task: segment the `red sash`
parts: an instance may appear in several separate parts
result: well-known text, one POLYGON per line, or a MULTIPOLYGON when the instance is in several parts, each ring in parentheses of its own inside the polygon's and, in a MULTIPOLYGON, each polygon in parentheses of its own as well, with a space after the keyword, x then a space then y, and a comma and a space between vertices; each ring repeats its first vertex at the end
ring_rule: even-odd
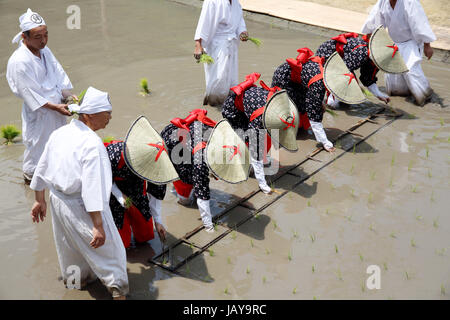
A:
POLYGON ((289 65, 291 69, 291 81, 298 83, 301 83, 301 76, 302 68, 303 64, 307 62, 310 57, 314 54, 310 49, 305 47, 306 48, 301 48, 296 51, 299 52, 299 53, 296 59, 289 58, 285 60, 289 65))
MULTIPOLYGON (((272 88, 269 88, 261 79, 260 83, 262 88, 268 91, 269 91, 268 96, 266 101, 267 101, 271 98, 274 93, 281 90, 281 88, 276 86, 272 88)), ((251 116, 250 118, 250 122, 252 121, 264 113, 265 106, 262 106, 254 111, 251 116)))
POLYGON ((179 128, 185 129, 190 132, 189 127, 194 121, 199 121, 208 126, 213 127, 216 125, 216 122, 206 116, 207 112, 207 110, 203 109, 195 109, 188 113, 190 113, 191 114, 184 119, 178 118, 173 118, 170 122, 179 128))
POLYGON ((342 57, 343 53, 343 49, 345 44, 347 44, 347 39, 350 38, 357 38, 359 35, 356 33, 344 33, 330 39, 337 41, 336 42, 336 50, 342 57))
POLYGON ((312 83, 313 85, 313 83, 323 79, 323 69, 324 57, 321 57, 315 56, 311 58, 310 57, 310 61, 318 63, 320 71, 320 74, 318 74, 312 78, 310 80, 308 83, 308 89, 312 83))
POLYGON ((236 94, 235 102, 234 103, 237 109, 241 111, 242 112, 244 112, 243 99, 244 94, 247 89, 256 85, 253 84, 260 78, 260 74, 255 72, 246 76, 246 80, 243 82, 229 89, 232 91, 236 94))

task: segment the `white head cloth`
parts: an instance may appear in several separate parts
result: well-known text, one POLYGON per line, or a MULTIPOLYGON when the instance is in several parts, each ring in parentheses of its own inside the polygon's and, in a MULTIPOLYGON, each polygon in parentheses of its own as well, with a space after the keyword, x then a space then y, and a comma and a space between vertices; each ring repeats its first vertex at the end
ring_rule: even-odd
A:
POLYGON ((34 28, 44 25, 46 25, 44 20, 38 13, 34 12, 29 8, 28 8, 27 12, 21 15, 19 19, 21 31, 13 38, 12 43, 18 43, 21 37, 21 34, 34 28))
POLYGON ((70 112, 75 112, 79 114, 94 114, 99 113, 105 111, 112 111, 112 108, 108 93, 99 90, 92 87, 89 87, 86 92, 82 100, 81 105, 75 104, 70 104, 68 107, 70 112))

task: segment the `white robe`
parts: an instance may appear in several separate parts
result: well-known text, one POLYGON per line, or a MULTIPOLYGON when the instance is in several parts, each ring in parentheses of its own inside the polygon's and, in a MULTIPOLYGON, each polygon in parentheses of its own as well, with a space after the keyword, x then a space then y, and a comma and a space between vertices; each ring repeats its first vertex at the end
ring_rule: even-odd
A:
POLYGON ((206 88, 205 99, 204 104, 217 105, 222 104, 228 95, 229 89, 239 83, 238 74, 238 56, 239 36, 242 32, 246 31, 246 27, 241 6, 238 0, 232 0, 232 4, 227 0, 205 0, 202 8, 195 35, 194 40, 202 39, 202 45, 208 55, 214 59, 214 64, 204 64, 206 88))
POLYGON ((432 92, 428 81, 423 72, 421 65, 424 43, 429 43, 436 40, 436 37, 432 31, 425 13, 419 1, 417 0, 398 0, 393 10, 388 0, 379 0, 372 9, 362 29, 362 33, 372 33, 380 24, 387 28, 390 36, 396 44, 410 72, 402 74, 385 74, 385 79, 387 91, 389 95, 408 95, 410 92, 415 98, 417 103, 421 105, 432 92))
POLYGON ((8 62, 6 77, 12 92, 18 97, 24 100, 22 108, 22 135, 25 148, 23 164, 23 172, 30 176, 32 176, 47 141, 51 133, 56 129, 66 124, 66 117, 58 112, 41 107, 48 102, 61 104, 62 96, 62 90, 68 90, 72 89, 72 85, 67 75, 60 64, 52 53, 50 49, 46 47, 40 51, 41 58, 37 57, 21 42, 19 46, 11 56, 8 62))
POLYGON ((109 206, 109 198, 111 193, 112 179, 111 166, 107 152, 101 140, 96 133, 79 120, 73 119, 70 123, 56 130, 52 133, 36 168, 30 187, 34 190, 50 189, 50 206, 53 216, 53 228, 56 247, 62 275, 65 280, 69 277, 68 267, 72 265, 78 266, 81 271, 81 282, 91 280, 98 277, 111 292, 114 287, 124 296, 129 291, 126 264, 126 254, 121 238, 115 225, 109 206), (93 237, 92 233, 93 223, 89 212, 100 211, 106 238, 104 245, 96 249, 92 248, 89 244, 93 237))

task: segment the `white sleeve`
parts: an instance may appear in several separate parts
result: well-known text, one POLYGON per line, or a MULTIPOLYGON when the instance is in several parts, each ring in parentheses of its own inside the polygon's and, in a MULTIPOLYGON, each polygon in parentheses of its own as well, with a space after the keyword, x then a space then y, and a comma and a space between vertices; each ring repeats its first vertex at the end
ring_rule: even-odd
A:
POLYGON ((381 14, 381 9, 382 5, 385 0, 378 0, 378 2, 374 5, 369 14, 369 15, 361 29, 361 33, 365 34, 369 34, 373 32, 377 27, 381 25, 385 26, 385 23, 383 18, 381 14))
POLYGON ((241 19, 240 24, 238 28, 238 32, 237 36, 239 36, 242 32, 247 31, 246 25, 243 16, 242 7, 241 9, 241 19))
POLYGON ((35 89, 40 87, 27 73, 27 70, 22 66, 18 66, 15 69, 15 73, 16 73, 14 81, 17 87, 17 95, 22 98, 27 106, 33 111, 35 111, 50 101, 38 93, 38 90, 35 89), (34 86, 35 90, 32 89, 34 86))
POLYGON ((405 5, 406 15, 408 20, 408 24, 412 32, 414 39, 419 43, 429 43, 435 41, 436 37, 431 28, 429 22, 422 6, 419 1, 404 1, 405 5))
POLYGON ((120 204, 121 206, 125 208, 125 200, 121 191, 118 187, 116 183, 113 183, 112 185, 111 192, 115 197, 120 204))
POLYGON ((48 142, 47 142, 43 152, 39 160, 33 175, 32 182, 31 180, 30 187, 31 189, 37 191, 41 191, 48 187, 47 182, 45 178, 45 172, 47 171, 48 167, 48 146, 51 142, 52 137, 51 135, 48 142))
POLYGON ((381 97, 385 98, 389 98, 390 97, 386 94, 380 91, 376 83, 373 83, 373 84, 367 87, 370 92, 375 96, 379 98, 381 97))
POLYGON ((201 13, 199 19, 195 34, 194 40, 202 39, 202 46, 205 47, 206 43, 211 40, 214 35, 215 34, 218 22, 217 21, 217 16, 216 12, 219 8, 216 8, 216 4, 211 0, 205 0, 203 4, 201 13))
POLYGON ((147 193, 147 195, 149 199, 149 205, 152 217, 155 222, 160 224, 163 225, 161 214, 161 205, 162 201, 152 196, 150 195, 152 194, 147 193))
POLYGON ((82 184, 81 196, 87 212, 103 211, 104 207, 103 205, 104 201, 103 197, 105 185, 103 185, 102 168, 101 160, 99 150, 95 146, 88 149, 83 157, 81 166, 82 166, 81 178, 82 184))
POLYGON ((329 148, 333 147, 333 144, 328 140, 322 124, 321 122, 315 122, 310 120, 310 124, 316 138, 316 140, 324 145, 324 147, 329 148))
POLYGON ((72 83, 71 82, 68 76, 63 68, 59 62, 48 47, 47 46, 48 52, 49 52, 54 63, 55 69, 55 73, 57 77, 58 81, 58 86, 59 86, 61 90, 69 90, 73 89, 72 83))

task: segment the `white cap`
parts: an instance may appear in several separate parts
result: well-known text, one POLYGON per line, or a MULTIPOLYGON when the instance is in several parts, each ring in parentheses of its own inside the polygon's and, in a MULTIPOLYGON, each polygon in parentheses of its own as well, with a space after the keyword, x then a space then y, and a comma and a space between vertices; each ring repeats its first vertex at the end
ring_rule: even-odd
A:
POLYGON ((81 105, 75 104, 70 104, 68 107, 70 112, 75 112, 79 114, 92 114, 99 113, 105 111, 112 111, 112 108, 108 93, 99 90, 92 87, 89 87, 86 92, 82 100, 81 105))
POLYGON ((19 19, 21 31, 13 38, 12 43, 18 43, 21 37, 22 33, 43 25, 46 25, 44 20, 38 13, 34 12, 29 8, 28 8, 27 12, 21 15, 19 19))

